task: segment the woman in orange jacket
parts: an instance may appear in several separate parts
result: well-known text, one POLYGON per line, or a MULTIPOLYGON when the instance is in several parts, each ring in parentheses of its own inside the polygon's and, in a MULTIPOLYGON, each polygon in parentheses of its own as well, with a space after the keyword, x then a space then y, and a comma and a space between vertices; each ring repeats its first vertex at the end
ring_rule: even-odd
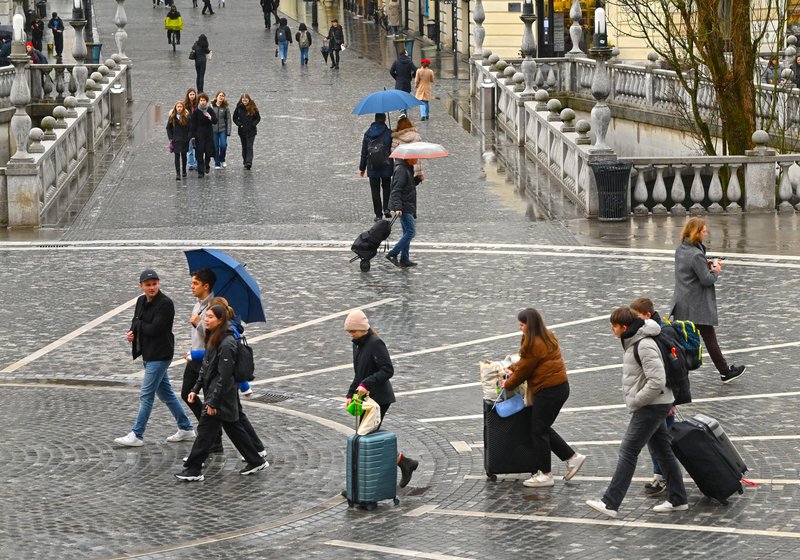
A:
POLYGON ((528 487, 550 487, 554 485, 551 466, 551 451, 566 463, 567 471, 563 479, 570 480, 582 466, 586 457, 574 451, 552 427, 555 420, 569 396, 569 386, 565 364, 562 358, 557 338, 545 325, 540 313, 535 308, 526 308, 518 314, 519 327, 523 334, 519 350, 520 360, 506 370, 509 375, 502 387, 511 391, 527 381, 527 402, 532 404, 531 425, 532 444, 536 452, 538 470, 522 483, 528 487))

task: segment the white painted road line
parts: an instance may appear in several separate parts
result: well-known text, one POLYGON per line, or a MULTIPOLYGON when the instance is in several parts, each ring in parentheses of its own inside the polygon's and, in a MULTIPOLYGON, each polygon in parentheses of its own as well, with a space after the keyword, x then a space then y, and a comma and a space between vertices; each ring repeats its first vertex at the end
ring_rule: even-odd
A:
POLYGON ((356 550, 362 552, 368 552, 381 553, 414 558, 432 560, 470 560, 469 558, 433 553, 375 545, 359 542, 355 542, 336 540, 331 540, 324 543, 328 545, 356 550))
MULTIPOLYGON (((800 532, 790 531, 757 530, 731 526, 720 526, 654 522, 644 521, 631 521, 587 518, 583 517, 577 518, 559 516, 495 513, 475 511, 449 510, 438 508, 431 511, 426 515, 435 515, 478 518, 482 519, 501 520, 528 521, 538 523, 544 523, 570 525, 585 525, 615 527, 626 529, 632 528, 685 531, 728 534, 744 536, 756 536, 792 539, 800 538, 800 532)), ((678 519, 689 516, 682 514, 672 514, 668 519, 678 519)), ((665 517, 654 513, 653 516, 662 519, 665 517)))
POLYGON ((57 340, 1 370, 2 373, 11 373, 29 364, 39 358, 60 347, 84 333, 114 317, 135 304, 138 296, 117 307, 73 331, 63 336, 57 340))

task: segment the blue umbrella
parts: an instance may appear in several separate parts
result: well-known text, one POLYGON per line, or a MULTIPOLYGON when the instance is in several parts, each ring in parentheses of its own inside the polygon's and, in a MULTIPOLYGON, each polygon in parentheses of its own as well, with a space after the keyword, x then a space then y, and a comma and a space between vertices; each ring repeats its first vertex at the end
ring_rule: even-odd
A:
POLYGON ((352 112, 352 114, 359 115, 374 113, 386 113, 391 111, 404 110, 416 106, 422 105, 424 103, 409 93, 401 90, 392 89, 379 91, 370 94, 361 99, 352 112))
POLYGON ((212 270, 216 276, 216 282, 212 288, 215 295, 225 298, 241 320, 246 323, 259 322, 266 322, 259 286, 255 279, 245 270, 245 266, 223 251, 212 249, 204 248, 200 249, 184 251, 188 262, 190 271, 194 271, 204 268, 212 270))

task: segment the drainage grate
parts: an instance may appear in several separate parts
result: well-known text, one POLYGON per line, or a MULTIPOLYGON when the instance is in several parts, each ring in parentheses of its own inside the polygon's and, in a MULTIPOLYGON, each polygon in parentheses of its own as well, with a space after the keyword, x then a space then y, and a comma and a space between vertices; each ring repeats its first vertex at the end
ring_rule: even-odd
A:
POLYGON ((249 400, 256 401, 266 403, 276 403, 285 401, 291 398, 289 395, 278 393, 265 392, 254 397, 249 400))

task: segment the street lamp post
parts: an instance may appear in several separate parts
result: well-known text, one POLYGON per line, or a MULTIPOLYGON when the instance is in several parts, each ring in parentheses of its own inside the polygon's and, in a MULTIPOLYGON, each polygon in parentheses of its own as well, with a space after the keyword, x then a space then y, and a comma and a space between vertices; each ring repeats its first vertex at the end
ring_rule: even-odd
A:
POLYGON ((534 84, 535 86, 536 63, 534 58, 537 48, 536 42, 532 30, 532 26, 536 19, 534 11, 533 0, 525 0, 522 7, 522 14, 520 18, 523 22, 525 27, 520 49, 521 53, 524 58, 521 64, 521 71, 525 80, 525 88, 521 94, 523 98, 529 97, 532 98, 535 93, 534 84))
POLYGON ((595 132, 596 138, 594 147, 590 149, 590 153, 614 153, 605 140, 611 117, 611 111, 606 102, 610 92, 610 81, 606 61, 612 57, 612 49, 608 47, 605 9, 601 7, 595 11, 594 45, 589 51, 591 57, 595 59, 596 66, 591 86, 591 92, 596 101, 595 105, 591 111, 592 128, 595 132))

